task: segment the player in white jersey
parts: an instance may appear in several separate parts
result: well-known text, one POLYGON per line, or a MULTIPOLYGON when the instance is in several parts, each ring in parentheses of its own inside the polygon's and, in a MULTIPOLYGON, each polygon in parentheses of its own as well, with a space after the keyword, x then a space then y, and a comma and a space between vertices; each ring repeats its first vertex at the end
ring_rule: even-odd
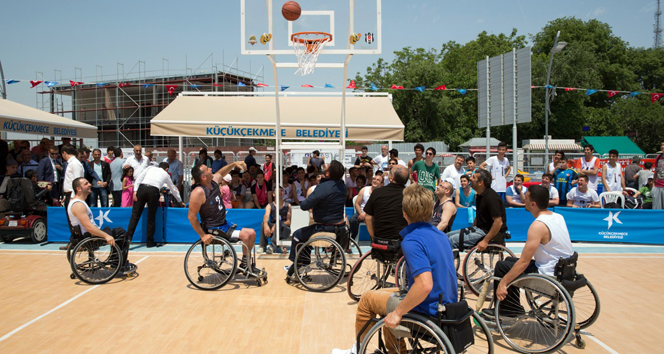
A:
POLYGON ((599 198, 597 192, 589 187, 588 176, 582 174, 578 176, 577 186, 572 189, 567 195, 567 207, 584 208, 596 208, 600 207, 599 198))
POLYGON ((619 154, 617 150, 613 149, 609 151, 609 162, 602 167, 602 180, 605 192, 622 192, 623 194, 627 194, 626 189, 625 182, 624 178, 622 174, 622 167, 617 161, 619 154))
POLYGON ((598 184, 598 175, 601 168, 599 159, 593 155, 594 147, 589 144, 584 147, 584 152, 585 156, 580 158, 577 162, 576 169, 579 174, 585 174, 588 178, 588 187, 596 191, 598 184))

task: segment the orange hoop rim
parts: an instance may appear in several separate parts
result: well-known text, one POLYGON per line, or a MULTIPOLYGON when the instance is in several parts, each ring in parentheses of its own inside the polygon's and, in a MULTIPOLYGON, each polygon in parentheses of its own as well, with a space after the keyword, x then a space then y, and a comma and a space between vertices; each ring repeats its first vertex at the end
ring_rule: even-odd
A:
POLYGON ((316 31, 306 31, 304 32, 299 32, 291 34, 291 42, 297 42, 303 44, 312 44, 320 42, 327 42, 332 41, 333 36, 329 33, 316 31), (319 38, 309 39, 303 38, 299 38, 299 36, 306 35, 319 35, 323 37, 319 38))

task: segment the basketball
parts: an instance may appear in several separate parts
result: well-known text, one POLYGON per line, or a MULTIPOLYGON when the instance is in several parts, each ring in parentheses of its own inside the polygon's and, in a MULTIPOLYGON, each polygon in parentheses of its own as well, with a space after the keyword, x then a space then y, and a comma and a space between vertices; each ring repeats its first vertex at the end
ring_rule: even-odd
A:
POLYGON ((299 4, 297 2, 293 1, 288 1, 283 5, 282 10, 282 14, 285 19, 289 21, 294 21, 298 19, 300 17, 301 13, 301 8, 299 4))

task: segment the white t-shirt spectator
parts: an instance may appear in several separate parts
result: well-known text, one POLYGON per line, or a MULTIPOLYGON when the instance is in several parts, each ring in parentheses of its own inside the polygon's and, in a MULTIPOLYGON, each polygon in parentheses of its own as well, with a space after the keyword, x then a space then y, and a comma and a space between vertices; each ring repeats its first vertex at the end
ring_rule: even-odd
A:
POLYGON ((347 188, 354 188, 358 185, 356 185, 356 181, 353 180, 352 176, 347 176, 345 180, 345 184, 347 188))
POLYGON ((387 156, 383 156, 382 154, 377 156, 372 160, 378 165, 378 169, 385 171, 387 170, 389 161, 389 155, 387 156))
MULTIPOLYGON (((521 200, 521 196, 516 190, 514 185, 509 186, 506 191, 506 196, 508 196, 512 197, 513 202, 522 203, 525 201, 521 200)), ((527 191, 527 187, 526 187, 522 185, 521 190, 522 188, 523 195, 525 195, 527 191)))
POLYGON ((488 169, 491 173, 493 179, 492 181, 491 188, 495 191, 500 193, 502 192, 506 192, 506 173, 510 165, 509 161, 507 157, 503 157, 502 161, 499 160, 497 156, 494 156, 489 158, 486 162, 488 169))
POLYGON ((552 199, 559 198, 559 191, 551 184, 549 187, 549 197, 550 201, 552 199))
POLYGON ((148 158, 144 155, 143 154, 140 161, 137 160, 135 155, 133 155, 126 159, 125 164, 130 166, 133 168, 134 172, 133 172, 136 177, 140 175, 145 168, 149 166, 149 162, 148 158))
POLYGON ((463 165, 460 170, 457 170, 454 164, 453 164, 446 167, 441 176, 441 180, 451 182, 454 186, 455 189, 461 187, 460 180, 460 176, 465 174, 466 171, 463 165))
POLYGON ((590 188, 588 188, 586 192, 582 194, 578 189, 578 187, 574 187, 571 191, 567 193, 567 201, 573 201, 573 205, 582 208, 586 208, 591 207, 592 203, 599 202, 599 197, 596 191, 590 188))

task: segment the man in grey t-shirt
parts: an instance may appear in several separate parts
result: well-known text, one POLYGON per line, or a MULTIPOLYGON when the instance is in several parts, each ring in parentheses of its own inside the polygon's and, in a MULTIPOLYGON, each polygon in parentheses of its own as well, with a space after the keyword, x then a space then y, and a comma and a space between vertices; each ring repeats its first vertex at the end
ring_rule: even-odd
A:
POLYGON ((111 192, 113 199, 113 207, 121 207, 122 183, 123 165, 125 164, 125 160, 123 156, 122 150, 119 148, 115 148, 113 153, 115 157, 110 164, 111 176, 111 192))

